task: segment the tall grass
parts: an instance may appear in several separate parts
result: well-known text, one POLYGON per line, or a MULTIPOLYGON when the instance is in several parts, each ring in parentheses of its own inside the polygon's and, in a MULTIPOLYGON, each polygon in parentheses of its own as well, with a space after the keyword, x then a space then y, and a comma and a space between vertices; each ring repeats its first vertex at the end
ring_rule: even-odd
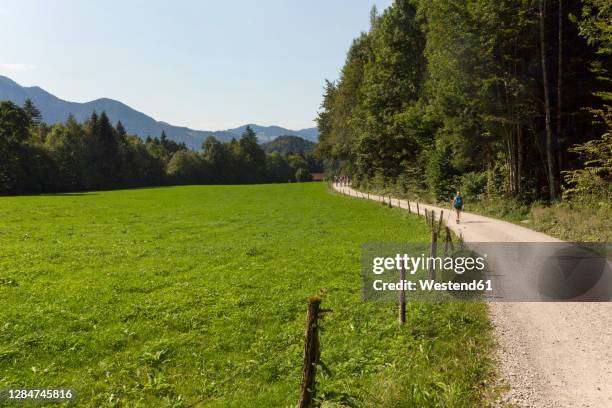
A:
POLYGON ((566 203, 558 204, 551 206, 544 206, 536 205, 532 207, 529 214, 529 218, 534 228, 538 230, 567 241, 602 242, 612 242, 612 206, 602 202, 594 202, 590 204, 582 203, 578 204, 566 203))

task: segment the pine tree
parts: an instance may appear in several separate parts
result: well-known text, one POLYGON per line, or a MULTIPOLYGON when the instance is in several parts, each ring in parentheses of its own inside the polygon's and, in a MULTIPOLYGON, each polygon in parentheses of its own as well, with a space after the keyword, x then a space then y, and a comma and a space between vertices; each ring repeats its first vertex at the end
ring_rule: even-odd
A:
POLYGON ((114 130, 106 113, 103 111, 96 123, 94 134, 97 160, 98 179, 100 184, 99 187, 106 188, 113 187, 120 178, 118 171, 120 167, 120 158, 117 140, 115 136, 114 130))
POLYGON ((32 100, 28 98, 29 99, 26 99, 24 103, 23 108, 28 114, 31 118, 34 123, 38 123, 42 122, 42 115, 40 111, 34 104, 32 100))
POLYGON ((121 121, 119 120, 117 123, 116 128, 118 135, 123 136, 121 137, 127 136, 127 133, 121 121))
POLYGON ((23 183, 24 173, 24 164, 28 163, 24 158, 24 152, 23 145, 29 135, 29 128, 31 124, 31 118, 27 112, 7 100, 0 103, 0 193, 13 193, 20 192, 24 186, 19 183, 23 183))

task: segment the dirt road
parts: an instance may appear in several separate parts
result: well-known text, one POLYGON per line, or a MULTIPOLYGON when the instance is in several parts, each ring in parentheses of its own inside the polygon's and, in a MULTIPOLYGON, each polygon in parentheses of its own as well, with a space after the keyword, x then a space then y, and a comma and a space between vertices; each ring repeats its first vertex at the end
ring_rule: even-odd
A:
MULTIPOLYGON (((501 377, 510 388, 503 401, 519 407, 590 407, 601 408, 612 407, 612 303, 582 303, 488 302, 498 344, 498 357, 501 377)), ((465 212, 459 225, 454 222, 447 223, 457 235, 461 235, 466 242, 554 242, 558 240, 544 234, 503 221, 465 212)), ((380 202, 381 196, 363 194, 348 187, 333 186, 339 192, 380 202)), ((449 209, 419 204, 421 215, 425 209, 448 213, 449 209)), ((392 198, 393 206, 408 209, 408 202, 392 198)), ((416 213, 416 204, 412 202, 409 210, 416 213)))

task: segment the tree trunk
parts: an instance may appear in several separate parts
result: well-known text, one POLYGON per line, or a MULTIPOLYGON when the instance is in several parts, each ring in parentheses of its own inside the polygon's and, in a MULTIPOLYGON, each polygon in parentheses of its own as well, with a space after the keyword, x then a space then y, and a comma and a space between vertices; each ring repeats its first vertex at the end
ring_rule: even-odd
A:
POLYGON ((551 112, 547 66, 545 31, 545 22, 546 0, 539 0, 540 28, 541 65, 542 69, 544 94, 545 110, 546 144, 546 150, 549 191, 551 201, 555 201, 557 197, 557 179, 555 171, 555 156, 554 145, 555 147, 553 131, 551 124, 551 112))
POLYGON ((510 188, 511 197, 516 198, 517 187, 516 172, 516 146, 515 135, 511 128, 509 128, 507 134, 508 132, 509 147, 508 145, 510 159, 509 164, 510 188))
POLYGON ((562 92, 563 70, 562 66, 563 62, 563 41, 562 37, 563 21, 563 0, 558 0, 558 40, 557 83, 557 110, 556 114, 557 128, 557 142, 555 147, 557 152, 557 163, 559 171, 561 170, 561 155, 560 142, 562 139, 562 92))
POLYGON ((517 175, 516 173, 517 181, 517 185, 519 197, 523 193, 522 185, 523 152, 522 129, 522 125, 519 118, 517 118, 517 175))

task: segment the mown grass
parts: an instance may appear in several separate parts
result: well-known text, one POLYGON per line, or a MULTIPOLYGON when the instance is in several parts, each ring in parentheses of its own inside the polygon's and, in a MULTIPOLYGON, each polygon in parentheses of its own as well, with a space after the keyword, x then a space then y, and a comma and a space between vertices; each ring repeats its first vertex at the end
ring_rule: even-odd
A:
POLYGON ((297 400, 301 371, 306 297, 321 293, 324 307, 334 310, 323 321, 322 360, 328 369, 319 378, 317 395, 322 406, 358 406, 381 407, 426 406, 469 407, 483 405, 489 391, 485 384, 492 374, 490 326, 483 303, 409 304, 407 325, 398 328, 395 304, 361 301, 359 270, 360 247, 363 242, 414 242, 426 239, 426 226, 421 219, 378 204, 331 194, 323 184, 239 186, 195 186, 76 194, 0 198, 0 387, 70 387, 77 390, 77 406, 102 407, 120 406, 139 407, 187 406, 226 407, 291 407, 297 400))

